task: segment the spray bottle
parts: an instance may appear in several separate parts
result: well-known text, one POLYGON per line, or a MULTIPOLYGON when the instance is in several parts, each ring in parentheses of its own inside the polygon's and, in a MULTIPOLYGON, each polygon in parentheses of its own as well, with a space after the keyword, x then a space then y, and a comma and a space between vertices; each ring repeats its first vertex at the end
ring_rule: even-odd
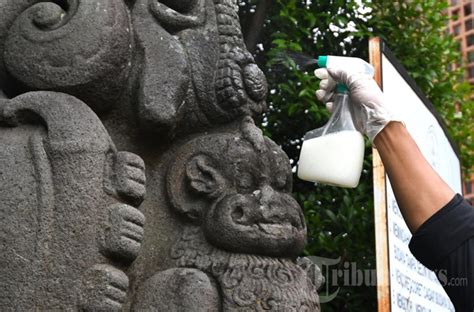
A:
MULTIPOLYGON (((297 175, 300 179, 342 187, 354 188, 358 185, 362 169, 364 154, 364 139, 362 134, 356 130, 352 116, 348 88, 342 84, 337 84, 333 107, 333 111, 327 124, 320 128, 309 131, 305 134, 300 156, 297 175)), ((372 77, 374 73, 373 67, 361 59, 349 57, 329 56, 320 56, 317 61, 319 67, 340 67, 349 68, 354 72, 362 73, 372 77)))

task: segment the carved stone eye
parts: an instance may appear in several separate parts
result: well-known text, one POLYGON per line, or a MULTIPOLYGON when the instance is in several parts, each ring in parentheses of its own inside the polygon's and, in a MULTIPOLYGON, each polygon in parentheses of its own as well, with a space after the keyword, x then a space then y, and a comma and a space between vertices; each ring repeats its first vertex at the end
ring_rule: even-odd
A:
POLYGON ((187 13, 191 11, 195 6, 199 0, 161 0, 159 1, 174 10, 181 13, 187 13))

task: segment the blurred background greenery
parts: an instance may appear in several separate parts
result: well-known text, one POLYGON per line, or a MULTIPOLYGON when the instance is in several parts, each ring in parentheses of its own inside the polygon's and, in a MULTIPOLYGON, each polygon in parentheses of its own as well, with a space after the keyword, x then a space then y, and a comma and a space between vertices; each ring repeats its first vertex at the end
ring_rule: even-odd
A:
MULTIPOLYGON (((281 67, 281 55, 289 51, 301 52, 308 55, 344 55, 361 57, 368 60, 368 39, 377 36, 382 37, 431 101, 444 120, 452 137, 459 144, 464 172, 467 176, 474 163, 472 130, 473 112, 472 87, 463 80, 462 60, 457 43, 447 32, 448 15, 444 13, 449 5, 446 1, 432 0, 406 0, 402 1, 384 0, 246 0, 240 2, 242 26, 247 46, 254 53, 261 68, 265 71, 268 78, 270 93, 268 99, 269 111, 261 118, 262 130, 280 145, 290 157, 295 173, 303 134, 307 131, 322 126, 328 120, 328 113, 322 103, 318 103, 314 95, 319 83, 312 73, 300 70, 290 59, 286 59, 281 67), (459 68, 453 70, 452 64, 461 64, 459 68)), ((373 211, 371 147, 367 142, 366 158, 360 185, 354 189, 345 189, 326 186, 318 186, 294 178, 294 195, 304 209, 308 227, 308 244, 305 254, 333 258, 341 257, 341 267, 345 261, 355 262, 358 269, 375 269, 375 241, 373 211)), ((372 286, 342 287, 336 299, 323 305, 323 311, 375 311, 377 306, 376 289, 373 285, 372 286)))

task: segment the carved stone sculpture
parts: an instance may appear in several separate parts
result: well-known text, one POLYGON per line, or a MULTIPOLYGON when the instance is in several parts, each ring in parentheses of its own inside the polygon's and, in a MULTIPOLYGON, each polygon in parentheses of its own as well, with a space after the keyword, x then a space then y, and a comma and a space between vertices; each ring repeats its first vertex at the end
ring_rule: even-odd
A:
POLYGON ((1 0, 0 5, 0 310, 169 311, 319 311, 318 289, 321 280, 308 277, 308 261, 302 266, 295 260, 302 252, 306 238, 306 227, 301 209, 291 196, 292 174, 288 159, 281 149, 256 127, 251 118, 265 111, 267 88, 265 77, 244 45, 238 18, 238 3, 234 0, 1 0))
MULTIPOLYGON (((204 134, 181 144, 171 152, 173 156, 166 170, 166 194, 175 213, 182 216, 179 235, 173 243, 170 254, 175 267, 157 273, 143 283, 137 293, 134 307, 138 310, 178 311, 184 306, 189 311, 234 311, 238 310, 317 311, 318 301, 315 286, 308 278, 305 271, 292 260, 302 252, 306 236, 306 228, 301 209, 291 195, 292 177, 288 158, 275 143, 264 137, 251 120, 245 118, 240 128, 204 134), (178 288, 184 297, 174 293, 178 288)), ((151 244, 155 244, 157 240, 150 239, 151 244)))

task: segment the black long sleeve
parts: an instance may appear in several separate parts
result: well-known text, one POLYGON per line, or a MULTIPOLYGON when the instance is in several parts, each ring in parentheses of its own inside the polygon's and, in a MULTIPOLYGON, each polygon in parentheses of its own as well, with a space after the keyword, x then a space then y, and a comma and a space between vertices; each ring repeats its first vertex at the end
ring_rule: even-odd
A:
POLYGON ((433 270, 453 303, 457 311, 474 311, 474 209, 458 194, 444 207, 436 213, 421 226, 414 234, 409 246, 411 251, 416 258, 429 269, 433 270))

